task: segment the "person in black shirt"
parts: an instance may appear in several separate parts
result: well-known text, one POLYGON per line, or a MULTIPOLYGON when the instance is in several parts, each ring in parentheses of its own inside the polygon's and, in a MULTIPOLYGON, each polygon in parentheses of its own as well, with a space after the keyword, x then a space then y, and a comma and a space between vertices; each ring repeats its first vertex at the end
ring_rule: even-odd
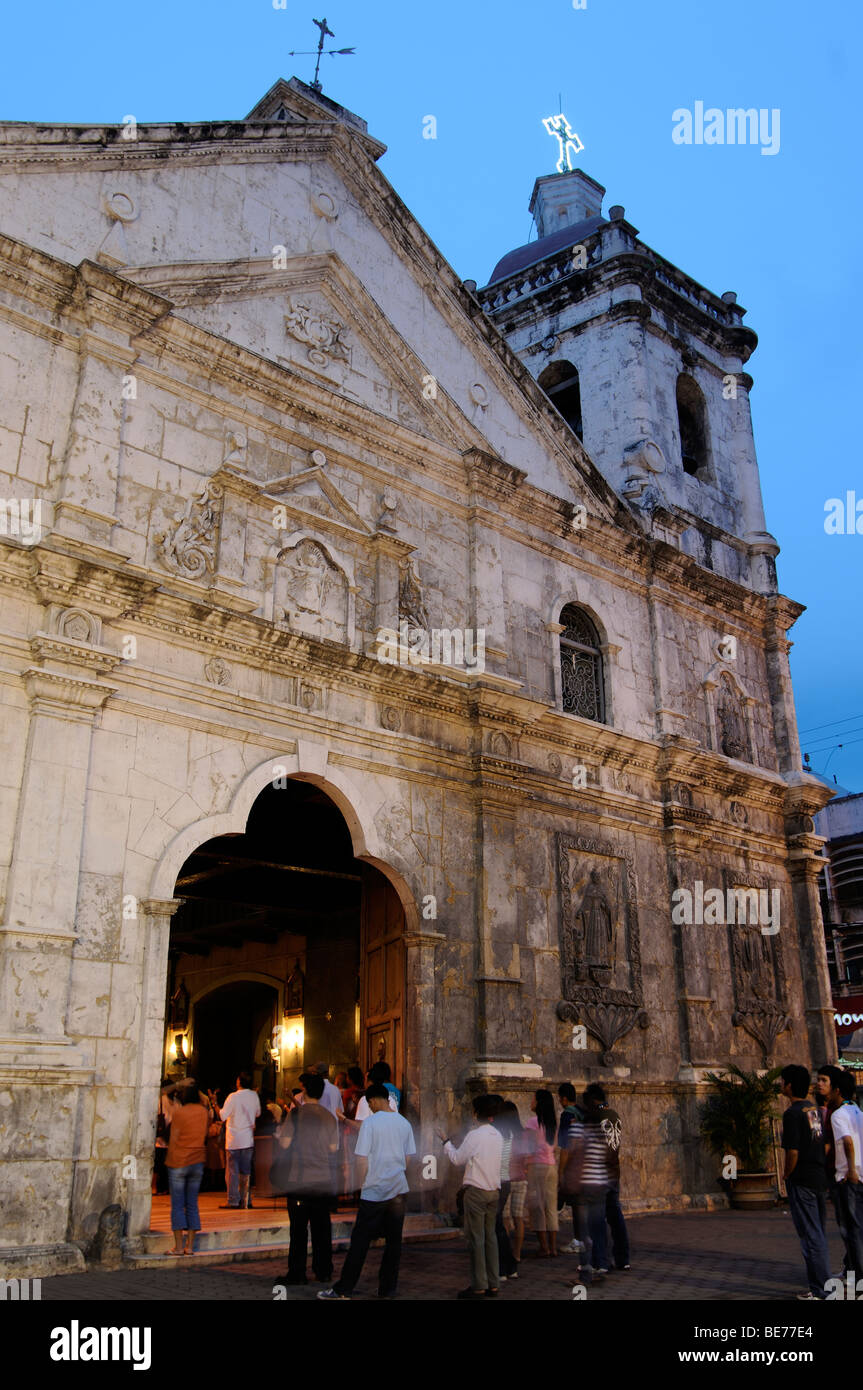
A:
POLYGON ((792 1219, 800 1241, 807 1274, 808 1292, 797 1297, 804 1300, 825 1299, 825 1283, 830 1278, 826 1226, 826 1198, 827 1184, 825 1150, 821 1120, 818 1108, 809 1101, 810 1073, 805 1066, 789 1064, 780 1073, 781 1093, 790 1103, 783 1116, 782 1146, 785 1151, 785 1179, 792 1219))

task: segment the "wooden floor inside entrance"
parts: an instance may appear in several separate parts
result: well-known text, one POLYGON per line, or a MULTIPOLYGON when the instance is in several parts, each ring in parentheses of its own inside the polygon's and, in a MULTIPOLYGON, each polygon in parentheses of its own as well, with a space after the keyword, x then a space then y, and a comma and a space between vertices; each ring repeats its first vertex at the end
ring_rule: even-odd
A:
MULTIPOLYGON (((284 1225, 286 1240, 289 1218, 284 1197, 256 1197, 253 1191, 252 1198, 254 1205, 252 1209, 222 1210, 227 1194, 223 1192, 204 1192, 199 1194, 199 1211, 202 1232, 245 1231, 262 1227, 271 1228, 284 1225)), ((152 1198, 150 1232, 166 1235, 171 1233, 170 1196, 155 1194, 152 1198)), ((339 1205, 337 1216, 338 1221, 352 1223, 356 1214, 356 1207, 339 1205)))

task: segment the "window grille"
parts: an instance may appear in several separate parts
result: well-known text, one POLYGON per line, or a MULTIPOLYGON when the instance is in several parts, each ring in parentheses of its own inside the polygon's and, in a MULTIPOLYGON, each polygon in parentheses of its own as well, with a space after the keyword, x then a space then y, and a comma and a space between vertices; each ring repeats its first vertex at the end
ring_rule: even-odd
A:
POLYGON ((588 616, 573 605, 566 605, 558 619, 565 629, 560 636, 560 651, 563 710, 597 722, 605 722, 603 666, 597 631, 588 616))

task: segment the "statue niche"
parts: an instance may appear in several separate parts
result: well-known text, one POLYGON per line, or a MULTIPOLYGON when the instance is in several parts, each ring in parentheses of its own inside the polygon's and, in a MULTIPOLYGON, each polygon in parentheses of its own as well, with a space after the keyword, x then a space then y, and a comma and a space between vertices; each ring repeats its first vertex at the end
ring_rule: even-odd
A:
POLYGON ((650 1025, 643 1001, 634 863, 631 855, 604 840, 557 834, 560 905, 560 954, 562 997, 557 1007, 557 1017, 566 1023, 583 1024, 600 1043, 603 1064, 612 1065, 614 1045, 636 1026, 643 1029, 650 1025))
POLYGON ((317 638, 344 643, 348 642, 348 581, 343 571, 333 563, 324 547, 312 538, 304 537, 291 548, 281 552, 276 563, 274 603, 276 621, 283 621, 294 631, 317 638))
POLYGON ((727 757, 750 762, 749 741, 744 713, 738 696, 729 677, 723 673, 719 688, 716 707, 718 736, 721 751, 727 757))

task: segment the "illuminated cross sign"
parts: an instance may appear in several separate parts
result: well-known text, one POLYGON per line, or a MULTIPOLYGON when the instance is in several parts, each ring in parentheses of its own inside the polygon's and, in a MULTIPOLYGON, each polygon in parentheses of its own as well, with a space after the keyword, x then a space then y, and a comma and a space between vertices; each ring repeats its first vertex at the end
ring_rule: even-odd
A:
POLYGON ((573 169, 572 158, 585 149, 578 135, 570 127, 567 119, 562 113, 552 117, 544 118, 542 123, 548 133, 555 136, 559 142, 559 158, 557 164, 557 172, 562 173, 573 169))

